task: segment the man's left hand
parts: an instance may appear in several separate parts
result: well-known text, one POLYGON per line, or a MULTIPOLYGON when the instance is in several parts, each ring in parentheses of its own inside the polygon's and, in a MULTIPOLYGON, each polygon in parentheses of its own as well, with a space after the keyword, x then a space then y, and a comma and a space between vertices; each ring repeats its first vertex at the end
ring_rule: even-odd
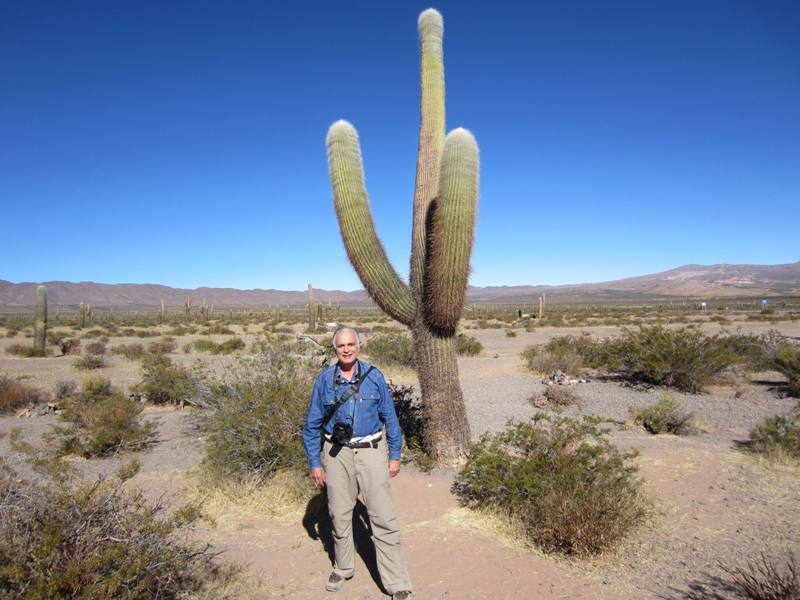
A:
POLYGON ((401 464, 399 460, 389 460, 388 463, 389 473, 390 477, 394 477, 398 474, 400 470, 401 464))

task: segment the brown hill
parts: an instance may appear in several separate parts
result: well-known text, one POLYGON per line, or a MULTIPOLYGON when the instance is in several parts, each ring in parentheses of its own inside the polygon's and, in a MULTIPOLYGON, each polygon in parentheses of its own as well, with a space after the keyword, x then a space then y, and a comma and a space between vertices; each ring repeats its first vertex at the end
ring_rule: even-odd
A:
MULTIPOLYGON (((533 303, 540 294, 545 293, 549 303, 624 302, 668 300, 679 298, 711 298, 800 295, 800 262, 779 265, 688 265, 660 273, 606 282, 557 286, 507 286, 469 287, 467 294, 467 303, 533 303)), ((105 284, 90 282, 73 282, 47 281, 49 304, 65 308, 76 307, 82 302, 98 307, 112 307, 134 309, 158 307, 162 299, 169 308, 182 307, 188 296, 196 307, 203 300, 217 308, 264 307, 277 304, 300 306, 306 303, 306 292, 268 289, 239 290, 230 288, 211 288, 183 289, 151 284, 105 284)), ((28 309, 34 304, 36 283, 16 283, 0 280, 0 307, 7 309, 28 309)), ((324 303, 330 302, 347 306, 370 306, 371 302, 364 290, 352 291, 314 289, 315 300, 324 303)))

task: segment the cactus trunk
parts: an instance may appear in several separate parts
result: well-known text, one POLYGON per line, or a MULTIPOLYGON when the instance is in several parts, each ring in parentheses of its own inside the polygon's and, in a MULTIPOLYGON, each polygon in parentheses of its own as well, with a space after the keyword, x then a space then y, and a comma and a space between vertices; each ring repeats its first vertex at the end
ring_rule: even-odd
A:
POLYGON ((389 261, 375 230, 364 180, 363 167, 357 131, 347 121, 338 121, 329 128, 327 140, 330 177, 341 235, 349 258, 369 294, 382 310, 411 329, 417 349, 416 363, 421 386, 425 432, 425 448, 440 464, 453 465, 463 462, 470 447, 470 431, 458 378, 455 332, 463 307, 472 247, 478 189, 478 149, 473 135, 460 128, 445 136, 444 72, 442 43, 443 29, 442 16, 435 10, 429 8, 420 15, 418 23, 421 58, 421 109, 419 147, 413 210, 409 285, 403 282, 389 261))
POLYGON ((42 285, 37 286, 36 298, 34 346, 37 353, 44 357, 45 353, 47 334, 47 298, 46 287, 42 285))
POLYGON ((311 282, 308 285, 308 329, 310 333, 316 332, 316 311, 313 300, 313 288, 311 282))

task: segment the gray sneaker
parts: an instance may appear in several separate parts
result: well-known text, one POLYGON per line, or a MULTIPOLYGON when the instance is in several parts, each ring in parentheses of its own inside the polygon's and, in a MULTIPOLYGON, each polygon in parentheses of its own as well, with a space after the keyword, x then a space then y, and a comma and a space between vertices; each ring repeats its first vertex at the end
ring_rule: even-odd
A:
POLYGON ((344 584, 346 580, 351 578, 347 578, 335 572, 332 572, 329 576, 326 586, 326 591, 331 592, 336 592, 340 590, 344 584))
POLYGON ((413 592, 405 590, 397 592, 392 595, 393 600, 413 600, 413 592))

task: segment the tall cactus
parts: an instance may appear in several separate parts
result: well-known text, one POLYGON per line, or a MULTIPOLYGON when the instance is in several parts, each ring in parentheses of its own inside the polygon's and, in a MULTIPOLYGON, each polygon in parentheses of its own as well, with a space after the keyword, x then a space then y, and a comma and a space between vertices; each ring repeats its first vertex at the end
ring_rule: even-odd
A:
POLYGON ((45 285, 38 285, 36 293, 36 302, 34 332, 34 348, 37 354, 41 356, 45 356, 47 333, 48 318, 47 313, 47 294, 45 285))
POLYGON ((425 427, 425 447, 441 464, 456 464, 464 460, 470 444, 470 432, 458 377, 455 331, 464 303, 473 238, 478 189, 478 149, 474 137, 467 130, 457 129, 445 136, 444 73, 442 44, 443 22, 439 11, 429 9, 421 13, 418 22, 421 59, 421 120, 414 201, 409 285, 402 281, 389 261, 376 233, 365 186, 360 148, 356 131, 350 123, 340 120, 330 127, 327 138, 330 179, 341 233, 348 256, 369 294, 384 312, 411 329, 417 351, 416 364, 421 386, 425 427))
POLYGON ((311 283, 309 281, 308 288, 308 331, 312 333, 316 332, 316 311, 313 299, 313 288, 311 283))

